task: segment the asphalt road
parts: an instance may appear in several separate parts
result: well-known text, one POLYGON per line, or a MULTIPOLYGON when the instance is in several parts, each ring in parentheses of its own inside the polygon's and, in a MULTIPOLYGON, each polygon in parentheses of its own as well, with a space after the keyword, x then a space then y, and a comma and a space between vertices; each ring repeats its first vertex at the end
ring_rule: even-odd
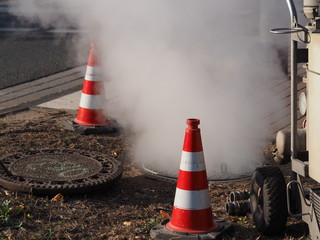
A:
POLYGON ((75 46, 83 35, 88 33, 72 28, 69 31, 61 33, 58 29, 43 29, 41 26, 22 21, 9 14, 5 2, 0 0, 0 115, 3 115, 31 107, 81 89, 83 82, 85 67, 90 49, 90 42, 80 41, 84 45, 80 48, 75 46), (80 54, 77 49, 82 49, 80 54))
MULTIPOLYGON (((2 89, 28 82, 85 64, 87 58, 78 59, 79 55, 75 47, 75 44, 81 36, 79 35, 84 33, 76 33, 72 32, 68 33, 55 33, 47 29, 43 29, 35 24, 31 24, 20 20, 8 13, 5 4, 0 3, 0 89, 2 89)), ((90 49, 90 43, 88 43, 88 54, 90 49)))
MULTIPOLYGON (((1 89, 13 86, 66 70, 83 64, 86 62, 77 60, 77 55, 73 47, 73 43, 75 36, 65 36, 61 38, 52 33, 40 32, 0 32, 0 89, 1 89)), ((89 52, 90 45, 88 45, 88 50, 89 52)))

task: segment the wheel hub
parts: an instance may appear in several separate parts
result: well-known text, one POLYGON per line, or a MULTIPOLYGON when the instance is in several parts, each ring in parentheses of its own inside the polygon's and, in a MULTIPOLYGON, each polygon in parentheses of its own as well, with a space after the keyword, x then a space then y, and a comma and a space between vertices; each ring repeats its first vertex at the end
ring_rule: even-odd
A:
POLYGON ((257 195, 258 202, 258 206, 261 212, 263 212, 263 193, 262 188, 258 188, 257 195))

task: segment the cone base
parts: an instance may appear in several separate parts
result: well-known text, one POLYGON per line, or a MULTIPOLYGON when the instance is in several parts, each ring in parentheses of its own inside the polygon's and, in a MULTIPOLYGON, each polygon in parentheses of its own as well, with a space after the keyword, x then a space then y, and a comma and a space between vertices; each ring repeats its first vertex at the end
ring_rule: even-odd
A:
POLYGON ((103 114, 103 110, 101 109, 91 109, 80 107, 79 107, 77 116, 73 121, 78 124, 80 125, 89 126, 102 126, 111 124, 111 121, 103 114))
POLYGON ((171 220, 166 226, 169 230, 178 232, 191 233, 204 233, 213 231, 219 228, 219 225, 213 221, 211 208, 209 208, 198 210, 186 210, 175 207, 174 206, 171 220))
POLYGON ((63 126, 67 129, 73 131, 77 133, 84 134, 102 134, 115 135, 119 134, 119 129, 120 129, 119 125, 116 121, 112 120, 109 122, 112 122, 108 125, 94 125, 90 126, 77 124, 78 123, 74 122, 74 119, 67 119, 62 121, 63 126))
POLYGON ((216 222, 219 227, 213 231, 205 233, 189 233, 172 231, 170 230, 166 227, 169 222, 168 218, 161 223, 152 228, 150 232, 150 236, 153 238, 167 240, 177 237, 180 239, 190 240, 209 239, 221 239, 222 235, 231 230, 231 224, 227 223, 228 222, 216 220, 216 222))
POLYGON ((214 223, 212 227, 204 229, 198 230, 191 229, 187 228, 183 228, 177 227, 173 225, 172 226, 172 222, 168 222, 166 225, 166 227, 167 229, 175 232, 186 233, 192 234, 205 233, 211 232, 216 230, 219 229, 220 226, 218 224, 214 223))
POLYGON ((104 126, 112 124, 112 122, 108 120, 104 122, 100 123, 92 123, 81 121, 77 119, 73 119, 73 122, 79 125, 88 126, 104 126))

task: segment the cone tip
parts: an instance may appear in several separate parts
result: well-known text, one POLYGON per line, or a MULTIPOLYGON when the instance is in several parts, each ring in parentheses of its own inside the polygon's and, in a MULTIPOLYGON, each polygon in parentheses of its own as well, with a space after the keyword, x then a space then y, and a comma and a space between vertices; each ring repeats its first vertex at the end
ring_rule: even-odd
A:
POLYGON ((88 64, 86 65, 91 66, 95 66, 99 65, 99 63, 95 55, 97 54, 95 54, 96 52, 96 44, 92 42, 91 41, 91 46, 88 59, 88 64))
POLYGON ((200 124, 200 120, 199 119, 189 118, 191 119, 187 119, 186 123, 191 127, 196 127, 200 124))

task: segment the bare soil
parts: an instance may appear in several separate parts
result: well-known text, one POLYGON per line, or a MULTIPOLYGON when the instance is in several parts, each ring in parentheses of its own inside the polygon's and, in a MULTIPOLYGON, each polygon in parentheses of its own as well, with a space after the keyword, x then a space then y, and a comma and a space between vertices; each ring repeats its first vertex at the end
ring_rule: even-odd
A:
MULTIPOLYGON (((60 121, 65 119, 75 117, 77 112, 37 108, 10 115, 0 118, 0 151, 2 156, 21 151, 46 148, 84 149, 103 153, 122 161, 124 170, 122 177, 112 188, 103 191, 85 195, 61 196, 63 198, 41 197, 30 194, 12 192, 0 187, 0 240, 8 240, 73 239, 91 240, 108 239, 112 240, 139 239, 151 239, 149 232, 152 227, 171 214, 175 190, 175 183, 169 181, 150 179, 134 164, 130 160, 130 150, 134 142, 129 134, 123 133, 117 136, 93 135, 80 135, 64 129, 60 121)), ((307 239, 308 233, 308 227, 302 221, 292 218, 288 218, 287 228, 283 235, 272 237, 262 236, 255 228, 251 220, 251 215, 240 217, 227 215, 225 209, 228 194, 232 191, 241 191, 249 189, 249 180, 230 183, 210 183, 209 187, 214 217, 220 220, 224 220, 232 224, 233 229, 222 238, 233 240, 252 239, 307 239)), ((270 158, 270 151, 272 143, 266 147, 266 157, 270 158)), ((285 171, 286 178, 289 171, 285 171)))

